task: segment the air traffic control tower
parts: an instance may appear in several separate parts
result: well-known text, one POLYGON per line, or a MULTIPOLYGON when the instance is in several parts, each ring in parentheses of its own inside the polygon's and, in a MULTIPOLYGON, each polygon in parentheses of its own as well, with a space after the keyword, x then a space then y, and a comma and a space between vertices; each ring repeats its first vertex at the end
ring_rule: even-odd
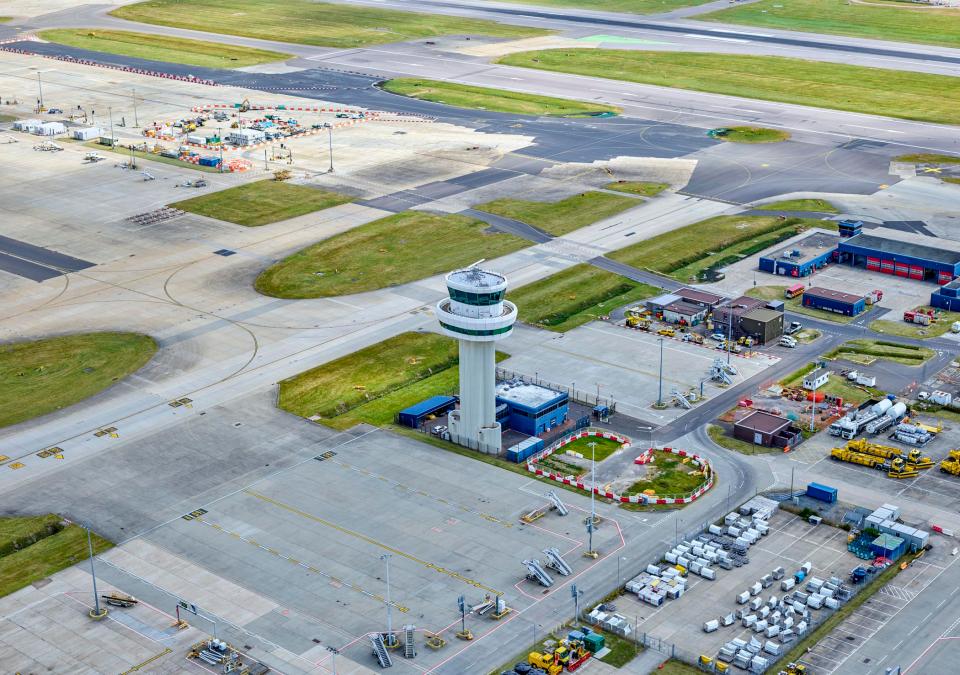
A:
POLYGON ((496 378, 495 343, 509 336, 517 316, 517 310, 514 304, 504 300, 507 284, 506 277, 496 273, 474 266, 452 272, 445 278, 450 297, 438 303, 437 314, 443 333, 459 340, 460 408, 451 412, 448 419, 448 431, 453 442, 488 453, 499 453, 501 449, 501 428, 496 419, 496 378))

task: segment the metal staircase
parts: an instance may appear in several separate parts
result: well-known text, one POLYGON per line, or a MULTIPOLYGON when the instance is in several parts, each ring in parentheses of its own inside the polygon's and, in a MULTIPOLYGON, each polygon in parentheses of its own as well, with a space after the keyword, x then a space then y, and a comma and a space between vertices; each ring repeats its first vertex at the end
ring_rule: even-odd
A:
POLYGON ((377 658, 381 667, 384 668, 392 667, 393 663, 389 653, 384 643, 383 634, 377 633, 369 637, 372 645, 373 653, 377 658))

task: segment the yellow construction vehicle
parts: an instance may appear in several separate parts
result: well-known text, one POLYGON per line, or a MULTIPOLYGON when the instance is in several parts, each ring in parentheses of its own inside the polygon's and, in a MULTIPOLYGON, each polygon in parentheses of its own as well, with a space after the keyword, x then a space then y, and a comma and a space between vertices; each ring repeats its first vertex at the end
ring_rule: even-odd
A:
POLYGON ((631 315, 626 318, 626 325, 629 327, 641 330, 649 330, 650 324, 649 319, 631 315))
POLYGON ((528 654, 528 663, 533 667, 542 669, 550 675, 557 675, 563 671, 563 666, 555 660, 554 653, 546 652, 532 652, 528 654))
POLYGON ((249 111, 251 106, 249 98, 245 98, 239 106, 239 112, 243 113, 249 111))
POLYGON ((805 675, 806 671, 806 667, 802 664, 792 662, 787 664, 786 668, 782 672, 786 675, 805 675))
POLYGON ((907 464, 916 469, 930 469, 934 464, 933 460, 929 457, 922 456, 919 449, 910 449, 905 460, 907 464))
POLYGON ((960 450, 950 450, 948 457, 941 461, 939 468, 941 472, 956 476, 960 476, 960 450))
POLYGON ((676 335, 676 331, 671 328, 664 328, 657 331, 657 334, 667 337, 673 337, 676 335))
POLYGON ((901 479, 915 477, 919 475, 919 471, 907 465, 902 457, 894 457, 891 461, 890 468, 887 475, 890 477, 901 479))
POLYGON ((831 458, 838 461, 842 461, 862 465, 871 468, 883 469, 886 465, 883 458, 873 455, 857 452, 842 448, 834 448, 831 452, 831 458))
POLYGON ((869 442, 866 439, 850 440, 846 445, 846 449, 855 452, 867 454, 888 459, 901 456, 902 452, 900 449, 888 446, 885 446, 869 442))

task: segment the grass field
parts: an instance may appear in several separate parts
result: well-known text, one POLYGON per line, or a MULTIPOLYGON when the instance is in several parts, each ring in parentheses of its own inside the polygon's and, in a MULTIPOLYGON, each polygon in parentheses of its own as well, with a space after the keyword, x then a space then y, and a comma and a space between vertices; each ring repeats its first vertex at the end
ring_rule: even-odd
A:
MULTIPOLYGON (((77 525, 69 524, 64 527, 59 517, 52 515, 0 519, 0 598, 77 563, 89 559, 86 532, 77 525)), ((94 553, 97 554, 113 546, 110 542, 94 534, 93 539, 94 553)))
MULTIPOLYGON (((858 405, 871 398, 881 398, 887 394, 877 389, 857 385, 837 375, 831 375, 827 383, 816 391, 829 395, 840 397, 847 403, 858 405)), ((780 385, 788 387, 800 387, 804 376, 814 368, 814 364, 808 364, 781 380, 780 385)), ((806 434, 809 424, 809 417, 801 426, 806 434)))
POLYGON ((727 133, 718 136, 719 139, 727 142, 744 143, 752 144, 757 143, 772 143, 781 142, 789 139, 791 135, 787 132, 782 130, 760 127, 737 126, 733 127, 726 127, 727 133))
POLYGON ((849 323, 856 319, 856 316, 848 316, 836 313, 803 306, 801 300, 802 296, 790 299, 784 298, 784 292, 787 286, 774 285, 770 286, 760 286, 749 288, 744 294, 748 296, 766 300, 782 300, 785 304, 786 311, 805 315, 825 321, 837 323, 849 323))
POLYGON ((688 494, 698 488, 704 481, 704 477, 690 464, 684 464, 679 457, 667 453, 659 452, 655 454, 655 462, 651 466, 650 473, 647 478, 634 483, 624 491, 624 495, 633 495, 642 493, 649 489, 654 491, 657 496, 680 496, 688 494))
POLYGON ((604 11, 643 14, 665 13, 676 9, 703 4, 710 0, 590 0, 586 2, 582 0, 518 0, 520 3, 564 8, 585 9, 604 11))
POLYGON ((176 202, 168 205, 193 213, 250 227, 263 225, 303 215, 352 201, 352 197, 333 192, 271 179, 266 179, 176 202))
POLYGON ((415 78, 397 78, 385 82, 380 86, 388 92, 423 100, 464 108, 537 116, 581 117, 604 113, 620 113, 620 108, 604 105, 490 88, 473 86, 441 81, 415 78))
POLYGON ((758 210, 791 211, 800 211, 830 213, 836 214, 840 211, 832 204, 826 200, 812 199, 796 199, 776 202, 754 207, 758 210))
POLYGON ((669 184, 663 183, 619 180, 606 184, 604 188, 611 190, 647 197, 654 197, 670 187, 669 184))
POLYGON ((598 437, 587 437, 578 439, 569 443, 556 453, 561 456, 569 450, 582 454, 586 460, 590 460, 592 456, 595 462, 601 462, 606 459, 623 446, 620 443, 610 439, 598 437), (595 449, 590 447, 590 443, 596 443, 595 449))
POLYGON ((79 29, 54 29, 40 32, 39 37, 47 41, 89 50, 171 63, 176 63, 213 68, 237 68, 290 59, 290 54, 232 45, 127 31, 77 28, 79 29))
POLYGON ((279 383, 279 407, 292 413, 305 417, 319 416, 324 419, 334 417, 449 368, 457 362, 458 348, 456 340, 436 334, 407 332, 299 374, 279 383))
POLYGON ((518 306, 519 320, 558 332, 565 332, 608 313, 617 308, 656 295, 661 290, 652 286, 634 281, 611 272, 583 263, 509 292, 507 297, 518 306))
POLYGON ((629 81, 758 99, 940 123, 960 124, 960 79, 947 76, 781 57, 706 53, 587 49, 556 49, 515 53, 501 58, 498 62, 510 65, 629 81))
POLYGON ((187 11, 181 0, 151 0, 117 8, 110 13, 114 16, 137 22, 278 41, 341 48, 352 48, 447 35, 483 35, 507 38, 520 38, 549 34, 549 31, 458 17, 408 12, 352 5, 315 2, 308 0, 192 0, 187 11))
POLYGON ((305 249, 266 269, 256 280, 256 289, 266 295, 285 298, 317 298, 363 292, 413 281, 468 265, 480 257, 492 259, 528 246, 529 241, 507 234, 486 232, 488 226, 484 222, 463 216, 412 211, 393 215, 344 232, 305 249))
POLYGON ((928 348, 873 339, 855 339, 844 343, 823 356, 827 358, 836 358, 856 360, 855 356, 866 356, 873 360, 885 360, 900 363, 906 365, 919 365, 934 356, 935 352, 928 348))
POLYGON ((725 448, 745 455, 768 454, 779 449, 754 444, 738 439, 734 438, 726 433, 723 427, 711 423, 708 427, 708 434, 712 441, 718 445, 725 448))
POLYGON ((0 123, 5 122, 9 122, 14 121, 19 118, 14 115, 0 113, 0 123))
POLYGON ((523 222, 538 228, 555 236, 560 236, 637 206, 641 206, 644 202, 635 198, 602 192, 589 191, 554 202, 532 201, 509 198, 504 198, 477 205, 472 208, 523 222))
MULTIPOLYGON (((960 320, 960 313, 941 310, 935 310, 937 320, 928 326, 891 320, 875 320, 868 326, 874 331, 890 335, 920 339, 926 339, 941 336, 949 332, 953 322, 960 320)), ((929 309, 927 306, 922 309, 929 309)))
POLYGON ((960 13, 955 9, 937 9, 903 3, 889 3, 855 4, 839 0, 793 0, 787 3, 780 0, 762 0, 758 2, 697 16, 698 20, 716 21, 787 30, 852 36, 856 37, 960 47, 960 13))
POLYGON ((715 217, 656 236, 607 255, 611 259, 672 277, 683 282, 697 280, 710 269, 726 266, 795 235, 812 226, 823 226, 819 221, 794 218, 780 220, 775 216, 734 216, 715 217))
POLYGON ((954 164, 960 163, 960 156, 931 153, 917 153, 911 154, 901 155, 893 158, 893 161, 912 163, 928 163, 935 164, 939 163, 954 164))
POLYGON ((0 427, 18 423, 70 406, 99 392, 142 367, 156 353, 157 345, 149 336, 134 333, 101 332, 69 335, 38 340, 0 344, 0 427))

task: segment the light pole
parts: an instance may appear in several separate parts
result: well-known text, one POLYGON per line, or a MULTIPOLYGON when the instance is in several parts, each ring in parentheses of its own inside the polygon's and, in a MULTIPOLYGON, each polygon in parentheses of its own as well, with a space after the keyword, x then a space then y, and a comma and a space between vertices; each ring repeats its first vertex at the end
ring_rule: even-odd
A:
POLYGON ((387 621, 387 645, 392 647, 395 643, 395 638, 392 629, 392 606, 390 580, 390 567, 389 562, 392 555, 388 553, 380 556, 380 559, 385 562, 386 574, 385 573, 386 589, 387 621))
POLYGON ((596 442, 591 442, 588 444, 591 448, 591 511, 590 518, 587 529, 588 533, 588 550, 586 553, 587 556, 596 557, 592 542, 593 529, 596 522, 595 505, 596 484, 595 475, 595 452, 596 442))
POLYGON ((217 133, 219 149, 219 172, 223 174, 223 145, 222 128, 217 126, 217 133))
POLYGON ((659 343, 659 365, 658 388, 657 408, 663 408, 662 393, 663 360, 663 352, 664 338, 660 337, 658 341, 659 343))
POLYGON ((325 127, 327 128, 328 132, 328 141, 329 163, 328 173, 333 173, 334 171, 333 157, 332 140, 332 130, 333 126, 329 123, 325 123, 325 127))
POLYGON ((94 562, 94 557, 92 543, 92 536, 89 527, 85 527, 87 533, 89 557, 90 561, 90 566, 93 584, 94 609, 90 611, 89 616, 94 619, 101 619, 107 615, 107 610, 100 607, 99 601, 99 597, 97 589, 94 562))
POLYGON ((332 675, 336 675, 337 671, 336 670, 336 663, 335 659, 337 654, 340 653, 338 649, 328 646, 327 649, 331 654, 331 661, 332 675))
POLYGON ((43 105, 43 99, 42 86, 41 75, 39 71, 37 74, 38 79, 39 97, 38 113, 43 111, 44 106, 43 105))
POLYGON ((110 147, 115 149, 114 129, 113 125, 112 112, 112 108, 108 106, 108 111, 110 126, 110 147))
POLYGON ((618 556, 617 561, 617 589, 619 590, 622 584, 621 567, 621 561, 627 561, 627 558, 622 556, 618 556))
POLYGON ((136 97, 135 88, 132 88, 132 96, 133 108, 135 119, 135 128, 139 127, 137 111, 136 97))
POLYGON ((727 360, 728 366, 731 358, 732 342, 732 323, 733 313, 732 307, 728 309, 728 320, 727 343, 727 360))

